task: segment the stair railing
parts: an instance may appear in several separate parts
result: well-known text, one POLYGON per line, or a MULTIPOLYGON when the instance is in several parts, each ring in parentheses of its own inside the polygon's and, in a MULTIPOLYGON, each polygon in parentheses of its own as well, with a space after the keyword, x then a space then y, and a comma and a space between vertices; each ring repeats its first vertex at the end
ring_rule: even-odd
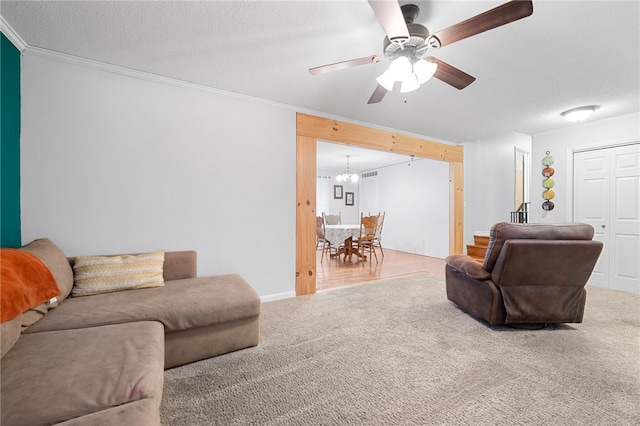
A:
POLYGON ((528 223, 528 206, 531 202, 524 202, 523 201, 516 211, 511 212, 511 222, 514 223, 528 223))

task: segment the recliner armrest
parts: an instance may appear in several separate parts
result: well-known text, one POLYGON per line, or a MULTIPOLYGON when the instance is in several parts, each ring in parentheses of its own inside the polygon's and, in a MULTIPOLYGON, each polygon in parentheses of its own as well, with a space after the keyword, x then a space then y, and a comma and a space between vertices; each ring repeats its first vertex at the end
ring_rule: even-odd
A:
POLYGON ((446 258, 446 264, 455 269, 463 273, 469 277, 478 280, 486 280, 491 277, 490 273, 485 270, 482 264, 469 256, 465 255, 451 255, 446 258))

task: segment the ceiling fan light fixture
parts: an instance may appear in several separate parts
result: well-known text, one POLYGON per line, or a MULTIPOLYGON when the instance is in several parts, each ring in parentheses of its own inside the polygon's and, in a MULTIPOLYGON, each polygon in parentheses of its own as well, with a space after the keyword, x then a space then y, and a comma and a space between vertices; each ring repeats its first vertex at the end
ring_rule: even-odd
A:
POLYGON ((436 63, 420 59, 414 64, 413 69, 419 83, 423 84, 433 77, 436 72, 438 67, 436 63))
POLYGON ((412 65, 410 60, 405 56, 400 56, 392 61, 390 65, 388 70, 396 81, 403 81, 412 71, 412 65))
POLYGON ((563 112, 562 111, 561 116, 562 116, 569 121, 574 122, 578 122, 583 121, 590 116, 593 112, 600 107, 596 105, 589 105, 591 106, 586 106, 574 108, 563 112))
POLYGON ((407 76, 403 79, 400 91, 402 93, 406 93, 411 92, 418 89, 420 86, 420 84, 417 77, 415 73, 412 72, 407 76))
POLYGON ((312 75, 372 63, 377 63, 383 59, 391 61, 387 71, 377 78, 378 85, 369 99, 368 104, 378 104, 388 92, 393 90, 396 81, 401 81, 403 93, 416 89, 433 77, 459 90, 463 89, 476 80, 473 76, 435 57, 426 57, 425 61, 418 59, 424 57, 428 49, 437 49, 530 16, 533 12, 533 0, 509 1, 437 32, 432 34, 427 27, 416 22, 420 11, 420 6, 411 3, 400 5, 399 0, 368 0, 369 4, 386 34, 383 43, 383 56, 373 55, 312 68, 308 70, 312 75))
POLYGON ((388 68, 385 72, 376 79, 377 82, 388 91, 392 91, 394 87, 396 81, 394 77, 388 68))

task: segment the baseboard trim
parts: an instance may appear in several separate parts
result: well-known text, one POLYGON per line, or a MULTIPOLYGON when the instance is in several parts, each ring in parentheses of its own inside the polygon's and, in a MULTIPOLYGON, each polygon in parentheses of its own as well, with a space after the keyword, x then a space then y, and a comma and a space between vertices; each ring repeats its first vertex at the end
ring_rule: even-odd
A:
POLYGON ((260 297, 262 303, 266 302, 296 297, 296 295, 295 291, 290 291, 292 292, 286 292, 269 295, 263 296, 260 297))

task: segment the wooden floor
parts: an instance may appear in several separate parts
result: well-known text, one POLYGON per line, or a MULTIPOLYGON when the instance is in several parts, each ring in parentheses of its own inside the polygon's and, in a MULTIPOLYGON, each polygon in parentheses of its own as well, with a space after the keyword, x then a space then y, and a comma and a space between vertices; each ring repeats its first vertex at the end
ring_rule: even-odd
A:
POLYGON ((316 266, 317 276, 316 290, 327 289, 380 279, 420 272, 429 272, 444 277, 444 259, 430 257, 386 249, 384 258, 378 253, 378 264, 375 259, 363 261, 357 261, 355 255, 352 262, 328 258, 326 254, 321 264, 321 251, 317 251, 317 262, 316 266))

